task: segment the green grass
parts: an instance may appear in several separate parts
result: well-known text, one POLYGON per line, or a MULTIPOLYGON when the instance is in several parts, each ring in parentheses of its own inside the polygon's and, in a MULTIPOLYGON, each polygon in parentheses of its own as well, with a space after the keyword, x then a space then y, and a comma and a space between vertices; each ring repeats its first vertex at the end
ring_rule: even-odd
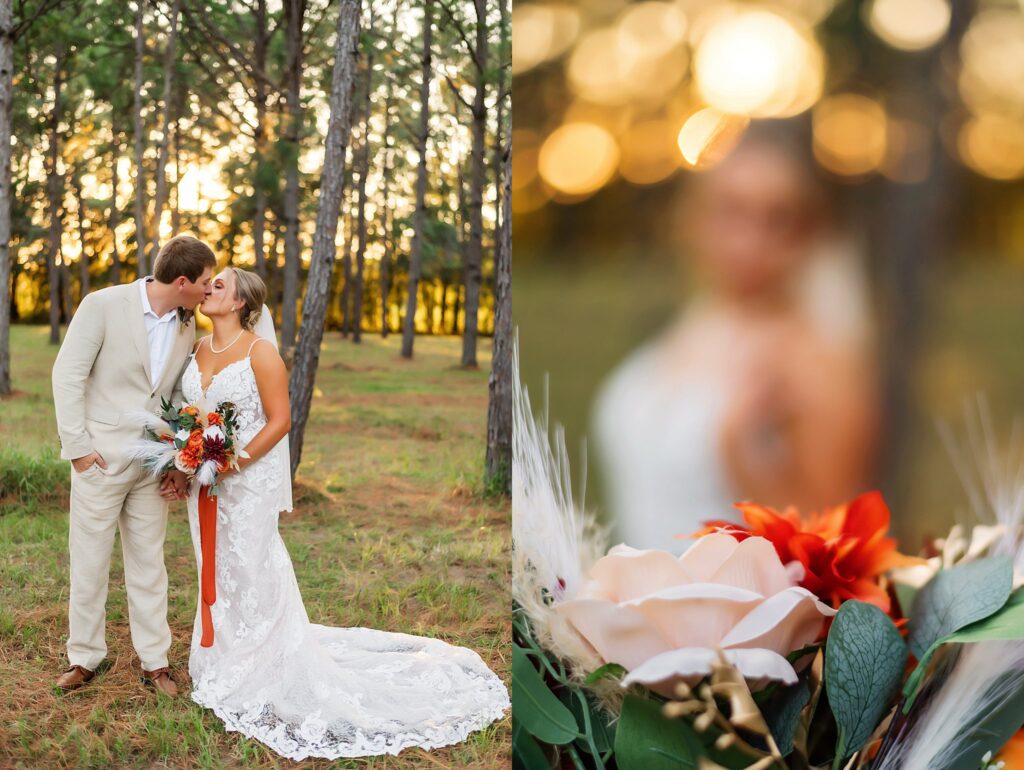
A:
MULTIPOLYGON (((482 342, 480 371, 459 369, 460 339, 419 338, 413 362, 398 358, 399 338, 365 337, 361 347, 332 335, 325 341, 296 493, 295 512, 281 516, 280 530, 289 549, 310 619, 328 625, 371 627, 433 636, 474 649, 508 683, 510 534, 508 505, 485 494, 482 477, 490 345, 482 342)), ((258 743, 224 731, 218 719, 187 697, 187 659, 197 591, 194 560, 183 503, 172 505, 165 554, 170 579, 169 616, 173 637, 170 661, 183 695, 173 700, 158 698, 140 684, 138 667, 128 633, 120 546, 115 543, 107 611, 108 660, 93 684, 64 695, 51 686, 65 662, 68 588, 67 525, 68 465, 58 458, 49 373, 56 350, 47 344, 47 329, 15 326, 12 334, 14 395, 0 402, 0 605, 0 681, 5 687, 0 709, 0 767, 27 768, 395 768, 505 768, 512 743, 509 717, 454 746, 433 751, 407 750, 396 757, 296 763, 278 758, 258 743)))

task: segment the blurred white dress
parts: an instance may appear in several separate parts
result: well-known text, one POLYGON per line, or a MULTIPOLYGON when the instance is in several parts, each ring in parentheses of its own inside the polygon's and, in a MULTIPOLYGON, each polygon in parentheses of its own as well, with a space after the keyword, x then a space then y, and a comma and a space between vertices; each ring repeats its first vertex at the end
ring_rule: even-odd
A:
MULTIPOLYGON (((407 747, 433 748, 455 743, 502 716, 509 705, 507 689, 476 652, 435 639, 370 629, 327 627, 309 622, 288 553, 277 529, 279 510, 291 510, 286 442, 282 441, 267 455, 219 483, 216 544, 216 601, 211 607, 215 641, 211 647, 201 647, 201 613, 196 614, 189 664, 193 701, 214 711, 227 728, 263 742, 281 756, 294 760, 395 754, 407 747)), ((245 446, 267 422, 248 356, 216 373, 205 395, 211 405, 230 400, 236 406, 239 445, 245 446)), ((181 379, 184 397, 193 404, 203 396, 200 371, 193 355, 181 379)), ((202 568, 198 521, 198 488, 188 498, 189 519, 199 572, 202 568)))
POLYGON ((694 532, 705 519, 734 519, 734 496, 720 460, 719 433, 731 393, 730 383, 694 370, 674 370, 664 365, 661 339, 649 342, 631 354, 611 375, 599 392, 595 407, 593 431, 617 538, 636 549, 655 548, 681 554, 693 541, 674 537, 694 532))
MULTIPOLYGON (((708 519, 740 520, 734 503, 739 499, 722 462, 721 436, 724 422, 739 387, 733 372, 749 371, 741 362, 746 352, 727 322, 708 302, 694 301, 665 332, 632 352, 611 374, 598 392, 592 415, 592 427, 610 511, 618 539, 635 548, 658 548, 681 554, 694 541, 673 535, 693 533, 708 519), (715 370, 687 365, 686 360, 716 361, 715 370)), ((794 290, 810 325, 834 344, 862 348, 871 336, 866 284, 853 243, 827 241, 795 277, 794 290)))

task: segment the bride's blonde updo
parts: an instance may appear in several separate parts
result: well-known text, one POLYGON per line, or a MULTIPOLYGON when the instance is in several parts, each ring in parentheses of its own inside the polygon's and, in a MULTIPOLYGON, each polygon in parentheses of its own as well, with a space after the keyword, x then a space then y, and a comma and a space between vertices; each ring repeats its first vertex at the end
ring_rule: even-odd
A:
POLYGON ((235 297, 245 302, 240 314, 241 325, 245 329, 252 331, 259 318, 267 296, 266 284, 260 276, 253 272, 237 268, 229 268, 235 276, 235 297))

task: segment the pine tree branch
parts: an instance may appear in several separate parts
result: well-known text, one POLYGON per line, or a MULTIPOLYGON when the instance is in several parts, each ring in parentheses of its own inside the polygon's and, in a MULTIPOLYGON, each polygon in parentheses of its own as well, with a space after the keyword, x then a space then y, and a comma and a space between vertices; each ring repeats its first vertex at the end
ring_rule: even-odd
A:
POLYGON ((473 104, 464 98, 458 86, 453 81, 446 71, 444 75, 450 89, 457 99, 472 112, 473 110, 473 104))
POLYGON ((464 43, 468 54, 475 67, 481 71, 485 71, 485 63, 479 61, 477 57, 475 44, 470 41, 466 30, 461 21, 456 17, 451 9, 442 1, 438 0, 438 4, 464 43))
MULTIPOLYGON (((182 11, 190 20, 197 23, 207 38, 220 43, 227 48, 236 61, 253 79, 259 79, 272 91, 277 92, 281 90, 280 85, 274 81, 259 67, 234 43, 219 32, 214 24, 204 3, 193 5, 192 0, 186 0, 182 5, 182 11), (195 10, 199 15, 192 14, 195 10)), ((217 46, 213 46, 215 52, 219 58, 224 58, 217 46)))
MULTIPOLYGON (((64 3, 66 0, 43 0, 30 18, 25 19, 14 26, 10 32, 11 41, 17 41, 21 35, 29 29, 40 16, 54 10, 64 3)), ((19 16, 24 10, 24 6, 19 2, 19 16)))

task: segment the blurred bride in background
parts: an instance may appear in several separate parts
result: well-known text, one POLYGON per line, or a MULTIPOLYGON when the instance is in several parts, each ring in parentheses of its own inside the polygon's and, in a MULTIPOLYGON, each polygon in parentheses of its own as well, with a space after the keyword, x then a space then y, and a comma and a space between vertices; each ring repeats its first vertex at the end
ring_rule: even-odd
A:
POLYGON ((635 547, 684 551, 689 540, 672 538, 695 531, 707 519, 736 519, 735 501, 750 500, 779 507, 794 504, 807 511, 842 502, 864 488, 872 469, 879 410, 877 377, 866 285, 854 252, 828 228, 822 188, 797 149, 753 127, 730 155, 715 168, 695 178, 682 221, 702 287, 664 331, 631 354, 604 383, 595 404, 594 433, 613 522, 621 540, 635 547))

